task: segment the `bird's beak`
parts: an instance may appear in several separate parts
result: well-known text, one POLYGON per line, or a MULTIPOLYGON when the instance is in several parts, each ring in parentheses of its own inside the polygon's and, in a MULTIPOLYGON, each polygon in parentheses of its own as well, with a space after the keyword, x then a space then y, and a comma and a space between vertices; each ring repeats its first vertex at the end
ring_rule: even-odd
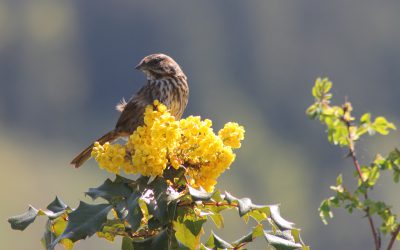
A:
POLYGON ((139 64, 135 66, 136 71, 137 70, 141 70, 144 69, 145 64, 143 60, 139 63, 139 64))

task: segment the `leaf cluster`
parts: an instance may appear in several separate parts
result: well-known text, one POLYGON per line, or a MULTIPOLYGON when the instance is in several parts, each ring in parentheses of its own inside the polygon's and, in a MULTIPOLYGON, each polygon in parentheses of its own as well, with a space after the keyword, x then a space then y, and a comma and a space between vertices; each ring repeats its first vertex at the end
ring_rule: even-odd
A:
POLYGON ((301 239, 299 229, 295 228, 294 224, 284 219, 280 214, 278 205, 254 205, 249 198, 237 198, 226 192, 222 193, 218 190, 211 193, 191 187, 186 180, 184 169, 168 168, 164 175, 151 180, 147 177, 142 176, 134 180, 118 176, 113 180, 108 179, 101 185, 95 188, 91 188, 85 193, 94 200, 99 199, 103 201, 94 205, 80 201, 79 207, 72 209, 57 198, 45 209, 36 209, 30 206, 26 213, 8 219, 13 229, 24 230, 40 215, 47 216, 46 230, 42 239, 43 246, 47 249, 53 249, 57 244, 61 244, 67 249, 71 249, 74 243, 96 234, 100 237, 113 242, 117 236, 122 237, 122 250, 143 249, 242 249, 256 238, 263 237, 267 245, 278 250, 285 249, 308 249, 301 239), (250 230, 248 234, 232 242, 226 241, 213 232, 203 244, 200 237, 204 234, 204 223, 210 219, 219 229, 224 227, 224 219, 221 211, 235 209, 246 223, 251 219, 256 222, 256 226, 250 230))
POLYGON ((316 119, 326 126, 329 143, 349 148, 349 155, 352 159, 357 171, 355 174, 358 180, 357 188, 352 192, 344 186, 341 173, 336 180, 336 185, 330 187, 335 193, 335 195, 323 200, 319 209, 321 219, 326 225, 328 219, 333 217, 332 208, 344 207, 351 214, 355 209, 364 212, 370 221, 373 233, 375 238, 377 249, 379 249, 381 244, 379 234, 375 234, 372 218, 376 215, 380 218, 381 224, 378 230, 384 234, 391 234, 392 238, 396 238, 400 240, 399 234, 400 226, 400 222, 397 215, 392 212, 391 206, 382 201, 376 201, 369 198, 368 192, 374 190, 382 172, 391 169, 394 183, 398 183, 400 178, 400 151, 396 148, 385 157, 378 154, 373 162, 368 165, 361 165, 358 161, 355 150, 355 144, 362 136, 367 135, 373 136, 375 134, 388 135, 390 131, 396 129, 395 125, 382 116, 372 119, 370 113, 365 113, 357 120, 352 114, 353 108, 351 103, 347 101, 341 106, 330 105, 332 95, 330 91, 332 84, 327 78, 322 79, 318 77, 312 90, 312 94, 316 101, 307 109, 306 113, 312 119, 316 119))

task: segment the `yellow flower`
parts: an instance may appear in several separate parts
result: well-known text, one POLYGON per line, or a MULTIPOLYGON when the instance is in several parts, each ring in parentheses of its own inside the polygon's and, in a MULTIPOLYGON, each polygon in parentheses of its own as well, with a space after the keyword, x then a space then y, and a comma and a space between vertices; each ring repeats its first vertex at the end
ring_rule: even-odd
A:
POLYGON ((191 116, 177 121, 169 112, 165 105, 156 100, 153 104, 146 107, 144 115, 144 125, 137 128, 135 132, 131 135, 125 145, 107 143, 103 145, 95 143, 92 154, 100 167, 114 173, 118 173, 122 170, 129 174, 141 174, 147 176, 161 176, 168 165, 177 168, 182 165, 186 166, 189 184, 196 188, 201 187, 210 192, 214 189, 218 177, 231 165, 235 158, 232 148, 239 148, 244 137, 244 128, 236 123, 229 122, 216 135, 212 128, 212 121, 208 119, 203 120, 198 116, 191 116))
POLYGON ((233 148, 240 148, 241 146, 241 142, 244 138, 244 133, 245 131, 243 127, 236 123, 232 122, 227 122, 229 123, 226 123, 223 129, 222 129, 218 132, 218 136, 222 139, 225 145, 230 146, 233 148))

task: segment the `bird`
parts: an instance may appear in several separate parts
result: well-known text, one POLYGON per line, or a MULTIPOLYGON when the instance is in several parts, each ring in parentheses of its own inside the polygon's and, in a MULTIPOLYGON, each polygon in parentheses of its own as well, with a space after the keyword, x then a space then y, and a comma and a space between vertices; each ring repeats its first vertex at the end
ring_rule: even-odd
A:
MULTIPOLYGON (((189 86, 186 76, 177 62, 168 55, 159 53, 145 56, 135 68, 143 72, 147 77, 147 81, 145 85, 140 88, 138 92, 131 97, 128 101, 122 100, 115 108, 121 113, 114 128, 95 141, 102 145, 107 142, 111 143, 120 138, 126 137, 133 133, 138 127, 144 124, 144 114, 145 108, 156 100, 165 105, 169 111, 176 119, 180 119, 187 105, 189 96, 189 86)), ((76 169, 81 166, 91 157, 91 153, 94 146, 94 142, 82 151, 70 162, 76 169)))

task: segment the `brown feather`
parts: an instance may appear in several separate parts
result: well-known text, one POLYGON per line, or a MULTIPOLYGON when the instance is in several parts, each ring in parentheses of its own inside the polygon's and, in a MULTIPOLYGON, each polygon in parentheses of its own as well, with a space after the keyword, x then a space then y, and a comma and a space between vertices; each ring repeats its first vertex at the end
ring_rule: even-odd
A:
MULTIPOLYGON (((93 143, 85 149, 74 158, 71 162, 72 166, 73 164, 75 168, 78 168, 91 157, 91 153, 94 145, 94 143, 93 143)), ((112 130, 96 140, 98 142, 102 145, 107 142, 111 142, 110 143, 117 139, 119 137, 117 133, 116 134, 114 130, 112 130)))

